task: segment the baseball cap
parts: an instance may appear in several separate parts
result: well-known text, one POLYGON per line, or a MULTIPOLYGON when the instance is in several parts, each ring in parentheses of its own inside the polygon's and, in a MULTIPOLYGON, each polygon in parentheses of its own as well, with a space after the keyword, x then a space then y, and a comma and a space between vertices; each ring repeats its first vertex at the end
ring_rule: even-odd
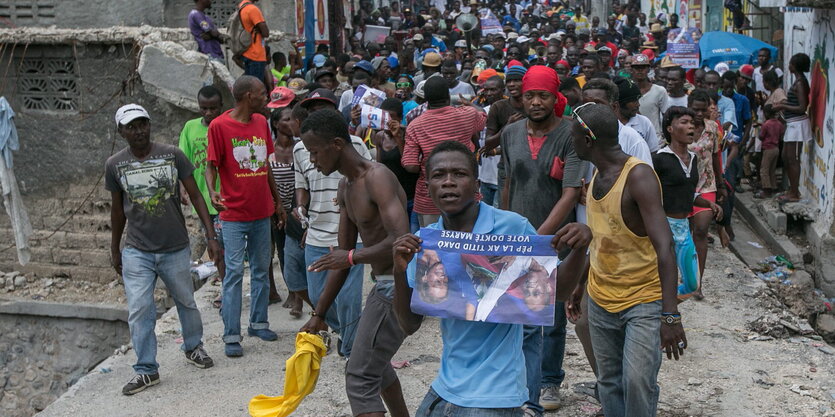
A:
POLYGON ((150 117, 148 113, 142 106, 135 104, 128 104, 119 108, 116 113, 115 118, 116 123, 117 127, 121 125, 126 125, 132 121, 139 118, 146 118, 150 120, 150 117))
POLYGON ((503 32, 497 32, 492 35, 507 39, 507 35, 503 32))
POLYGON ((617 78, 614 83, 618 86, 619 92, 619 96, 618 103, 623 104, 638 100, 641 98, 641 94, 640 89, 636 83, 630 79, 626 78, 617 78))
POLYGON ((642 53, 643 54, 638 54, 633 56, 631 65, 634 66, 648 66, 650 65, 650 61, 649 57, 648 57, 642 53))
POLYGON ((307 98, 300 103, 303 108, 307 108, 316 101, 325 101, 336 106, 337 101, 335 96, 333 92, 329 89, 323 88, 319 88, 310 93, 307 98))
POLYGON ((422 34, 418 33, 419 34, 415 34, 412 38, 413 41, 418 42, 423 41, 424 38, 422 34))
POLYGON ((424 93, 425 80, 419 82, 413 91, 414 95, 422 99, 424 99, 425 98, 424 93))
POLYGON ((606 35, 608 32, 608 30, 604 28, 598 28, 596 32, 599 35, 606 35))
POLYGON ((335 74, 332 70, 328 69, 320 69, 318 70, 317 70, 314 77, 314 81, 316 81, 323 76, 328 75, 335 76, 335 74))
POLYGON ((291 78, 287 83, 287 87, 297 96, 301 96, 305 94, 309 91, 307 88, 307 82, 302 78, 291 78))
POLYGON ((753 78, 754 68, 753 66, 749 64, 745 64, 740 67, 739 71, 739 75, 746 79, 750 80, 753 78))
POLYGON ((714 69, 720 76, 722 75, 729 70, 729 68, 728 64, 724 62, 719 62, 714 68, 714 69))
POLYGON ((664 29, 662 25, 658 23, 655 23, 651 25, 651 27, 650 32, 653 33, 663 32, 664 29))
POLYGON ((467 45, 465 40, 459 40, 455 42, 454 47, 465 48, 466 48, 467 45))
POLYGON ((557 40, 560 39, 561 34, 559 33, 553 33, 547 37, 549 41, 553 40, 557 40))
POLYGON ((371 75, 373 75, 375 71, 373 66, 369 61, 365 60, 360 60, 354 65, 354 69, 360 69, 366 72, 371 75))
POLYGON ((514 32, 509 32, 506 37, 507 37, 508 41, 509 40, 515 39, 519 37, 518 33, 514 32))
POLYGON ((525 43, 531 40, 530 39, 530 38, 526 36, 522 35, 524 36, 519 36, 516 40, 517 43, 525 43))
POLYGON ((286 87, 275 87, 270 94, 270 101, 265 107, 272 108, 279 108, 284 107, 291 103, 295 98, 295 93, 290 89, 286 87))
POLYGON ((422 64, 423 66, 434 67, 440 67, 442 59, 441 55, 436 52, 428 52, 424 57, 422 64))
POLYGON ((313 58, 312 62, 316 68, 321 68, 324 64, 326 60, 325 56, 320 54, 316 54, 313 58))
POLYGON ((606 46, 603 46, 597 49, 598 54, 600 52, 607 52, 611 54, 612 52, 611 48, 610 48, 606 46))

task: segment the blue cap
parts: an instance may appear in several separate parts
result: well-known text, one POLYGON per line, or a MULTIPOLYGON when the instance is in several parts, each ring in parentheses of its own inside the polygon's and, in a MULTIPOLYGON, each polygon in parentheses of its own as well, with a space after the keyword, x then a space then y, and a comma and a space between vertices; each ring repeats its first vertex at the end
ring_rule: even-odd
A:
POLYGON ((361 60, 354 65, 354 69, 360 69, 365 71, 371 75, 373 75, 375 71, 374 72, 374 68, 370 62, 366 60, 361 60))
POLYGON ((527 72, 526 68, 522 66, 515 65, 506 69, 505 76, 505 80, 521 80, 527 72))
POLYGON ((312 61, 316 68, 321 68, 324 64, 326 60, 325 56, 321 54, 315 54, 312 61))
POLYGON ((399 62, 397 58, 393 56, 389 56, 387 59, 388 62, 390 67, 393 69, 398 68, 399 66, 399 62))
POLYGON ((491 53, 495 50, 494 46, 489 44, 484 44, 486 45, 483 45, 479 48, 485 50, 491 53))

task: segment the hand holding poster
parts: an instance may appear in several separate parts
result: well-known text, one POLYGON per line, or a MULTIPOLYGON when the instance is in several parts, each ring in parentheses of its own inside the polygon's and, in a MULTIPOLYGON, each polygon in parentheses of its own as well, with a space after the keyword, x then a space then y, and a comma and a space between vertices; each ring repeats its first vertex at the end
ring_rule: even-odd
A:
POLYGON ((430 229, 421 229, 422 249, 415 257, 414 288, 411 303, 411 310, 418 314, 463 320, 536 325, 553 325, 556 299, 556 277, 559 260, 551 244, 552 236, 524 235, 485 235, 430 229))
POLYGON ((389 114, 381 109, 365 104, 361 104, 361 110, 360 127, 369 127, 372 129, 380 130, 385 128, 389 118, 389 114))
POLYGON ((386 98, 385 92, 371 88, 364 84, 362 84, 356 88, 351 104, 352 107, 358 105, 363 104, 379 108, 382 103, 386 98))

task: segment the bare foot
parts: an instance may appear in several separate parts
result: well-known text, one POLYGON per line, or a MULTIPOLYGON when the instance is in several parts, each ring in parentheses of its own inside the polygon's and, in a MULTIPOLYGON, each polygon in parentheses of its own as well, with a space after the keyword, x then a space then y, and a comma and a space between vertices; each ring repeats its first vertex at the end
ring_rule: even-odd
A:
POLYGON ((723 248, 727 248, 728 247, 730 242, 730 238, 725 228, 720 228, 719 231, 720 243, 723 248))

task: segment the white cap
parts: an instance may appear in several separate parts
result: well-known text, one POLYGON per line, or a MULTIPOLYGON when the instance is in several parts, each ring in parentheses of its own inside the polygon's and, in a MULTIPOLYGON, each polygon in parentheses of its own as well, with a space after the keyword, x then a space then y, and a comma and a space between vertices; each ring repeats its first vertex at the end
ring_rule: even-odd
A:
POLYGON ((116 123, 117 127, 121 125, 126 125, 138 118, 146 118, 150 120, 150 117, 148 113, 142 106, 135 104, 128 104, 119 108, 116 113, 115 118, 116 123))
POLYGON ((424 99, 425 98, 424 93, 424 88, 426 80, 422 80, 424 81, 419 82, 415 88, 413 92, 416 96, 422 99, 424 99))
POLYGON ((518 33, 514 32, 510 32, 508 33, 507 34, 507 39, 511 40, 519 37, 518 33))
POLYGON ((424 38, 422 34, 418 33, 419 34, 415 34, 412 38, 412 40, 416 42, 423 41, 424 38))
POLYGON ((561 35, 560 33, 553 33, 549 35, 548 40, 553 40, 560 39, 561 35))
POLYGON ((467 46, 466 40, 459 40, 455 42, 454 47, 466 48, 467 46))
POLYGON ((728 64, 724 62, 719 62, 714 68, 714 69, 720 76, 722 75, 729 70, 729 66, 728 64))
POLYGON ((530 38, 526 36, 522 35, 524 36, 519 36, 516 40, 516 42, 520 44, 523 43, 530 41, 530 38))

